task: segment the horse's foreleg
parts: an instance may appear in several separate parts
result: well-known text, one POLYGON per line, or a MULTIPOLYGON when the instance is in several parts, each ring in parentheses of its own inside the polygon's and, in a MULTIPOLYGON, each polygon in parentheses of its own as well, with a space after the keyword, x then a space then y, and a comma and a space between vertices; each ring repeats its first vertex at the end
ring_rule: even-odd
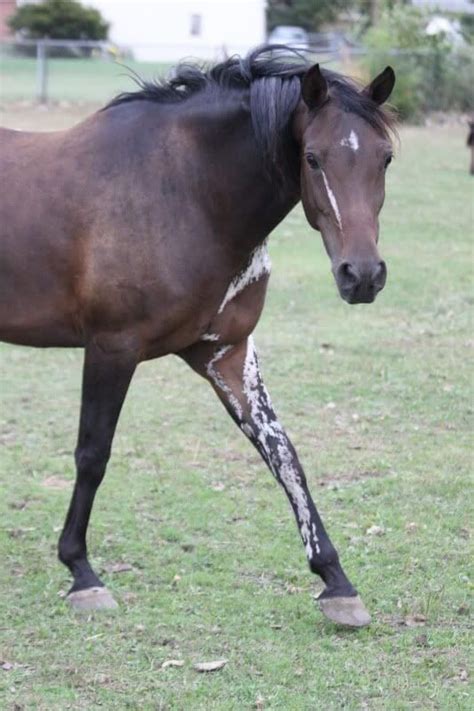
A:
POLYGON ((59 559, 71 570, 74 581, 67 598, 74 608, 91 609, 102 607, 115 607, 116 603, 88 562, 86 540, 86 532, 96 492, 104 476, 120 411, 137 363, 130 355, 105 354, 92 344, 86 347, 83 375, 81 413, 77 446, 75 454, 76 468, 76 480, 72 498, 58 546, 59 559))
POLYGON ((306 478, 293 446, 276 416, 260 372, 252 337, 238 346, 221 346, 212 351, 199 347, 183 356, 194 368, 209 380, 227 409, 240 428, 255 446, 286 493, 295 515, 311 570, 322 578, 326 586, 319 598, 321 609, 329 618, 337 622, 354 626, 361 626, 370 623, 370 617, 358 595, 343 570, 337 553, 327 534, 308 489, 306 478))

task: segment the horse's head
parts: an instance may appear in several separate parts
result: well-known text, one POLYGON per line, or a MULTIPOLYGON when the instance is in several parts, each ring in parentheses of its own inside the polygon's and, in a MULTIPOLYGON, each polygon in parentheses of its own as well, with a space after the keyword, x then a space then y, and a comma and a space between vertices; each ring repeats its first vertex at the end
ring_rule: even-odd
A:
POLYGON ((389 120, 379 106, 388 99, 396 79, 393 71, 389 66, 362 91, 358 91, 350 84, 336 79, 328 81, 316 64, 304 76, 302 82, 302 100, 297 118, 299 138, 301 145, 301 186, 304 211, 311 226, 320 231, 332 264, 332 268, 341 297, 349 303, 371 303, 385 284, 387 273, 385 262, 380 257, 377 246, 379 233, 378 216, 384 201, 385 172, 392 158, 392 147, 388 132, 389 120))

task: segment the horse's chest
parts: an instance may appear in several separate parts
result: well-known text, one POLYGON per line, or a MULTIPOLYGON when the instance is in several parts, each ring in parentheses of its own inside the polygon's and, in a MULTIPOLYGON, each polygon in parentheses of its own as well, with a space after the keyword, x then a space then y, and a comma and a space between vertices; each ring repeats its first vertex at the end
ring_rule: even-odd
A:
POLYGON ((205 333, 201 336, 201 340, 225 343, 237 343, 246 338, 254 329, 263 308, 267 284, 271 269, 271 264, 266 241, 252 252, 246 265, 231 281, 220 304, 205 333))

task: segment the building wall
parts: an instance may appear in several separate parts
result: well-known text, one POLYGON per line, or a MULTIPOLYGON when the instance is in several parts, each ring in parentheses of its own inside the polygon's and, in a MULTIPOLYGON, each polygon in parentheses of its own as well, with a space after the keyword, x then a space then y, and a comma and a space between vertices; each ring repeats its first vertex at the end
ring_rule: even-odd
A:
POLYGON ((96 7, 111 24, 109 39, 120 46, 131 48, 135 57, 140 60, 173 61, 185 57, 196 57, 204 59, 215 59, 227 54, 244 54, 251 48, 265 41, 265 0, 88 0, 87 4, 96 7))
POLYGON ((7 20, 16 10, 16 0, 0 0, 0 39, 6 38, 11 36, 11 32, 7 24, 7 20))

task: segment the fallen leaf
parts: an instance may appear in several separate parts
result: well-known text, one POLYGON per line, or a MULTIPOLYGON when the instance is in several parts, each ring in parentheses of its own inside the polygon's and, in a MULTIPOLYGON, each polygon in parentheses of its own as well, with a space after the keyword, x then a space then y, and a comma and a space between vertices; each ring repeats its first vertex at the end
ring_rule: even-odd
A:
POLYGON ((14 664, 11 663, 6 661, 2 661, 0 665, 3 671, 9 671, 14 668, 14 664))
POLYGON ((167 660, 162 663, 161 668, 163 669, 171 667, 183 667, 184 665, 184 661, 182 660, 170 659, 171 660, 167 660))
POLYGON ((118 563, 113 563, 105 565, 105 570, 109 573, 115 573, 128 572, 133 570, 133 566, 130 564, 122 562, 116 562, 118 563))
POLYGON ((408 533, 412 533, 416 531, 418 528, 418 524, 414 522, 410 522, 406 524, 405 528, 408 533))
POLYGON ((207 662, 200 662, 193 665, 194 669, 199 672, 210 672, 217 671, 221 669, 228 663, 228 659, 223 659, 207 662))
POLYGON ((381 536, 385 534, 385 529, 381 526, 375 525, 373 525, 366 530, 366 534, 372 536, 381 536))

